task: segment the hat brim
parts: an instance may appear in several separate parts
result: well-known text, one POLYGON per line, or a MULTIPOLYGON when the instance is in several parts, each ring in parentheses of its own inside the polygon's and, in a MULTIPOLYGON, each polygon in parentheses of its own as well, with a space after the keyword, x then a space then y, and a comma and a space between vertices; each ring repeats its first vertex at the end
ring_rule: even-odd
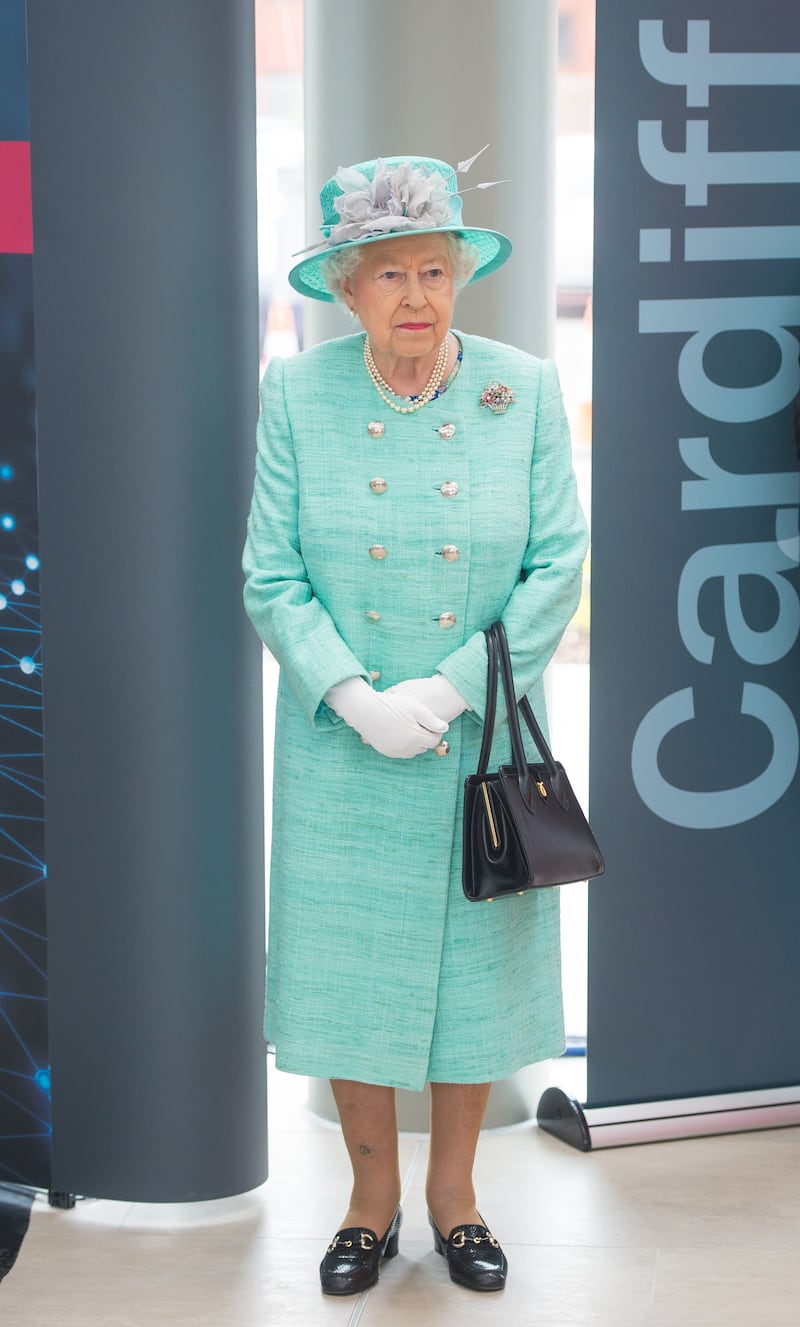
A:
POLYGON ((383 240, 430 234, 449 233, 457 234, 476 247, 479 253, 479 263, 468 285, 492 273, 505 263, 511 254, 512 246, 510 239, 502 233, 491 230, 471 228, 460 226, 441 226, 430 228, 372 235, 360 240, 350 241, 321 250, 296 264, 289 272, 288 279, 291 286, 302 295, 333 304, 334 297, 326 285, 323 274, 323 261, 332 255, 343 250, 349 250, 383 240))

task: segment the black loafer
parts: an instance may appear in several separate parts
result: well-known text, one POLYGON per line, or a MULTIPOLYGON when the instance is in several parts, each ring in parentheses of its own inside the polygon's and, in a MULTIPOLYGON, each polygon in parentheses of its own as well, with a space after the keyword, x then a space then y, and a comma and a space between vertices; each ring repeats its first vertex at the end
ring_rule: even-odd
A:
POLYGON ((337 1232, 320 1265, 320 1276, 323 1293, 333 1295, 347 1295, 359 1293, 373 1286, 379 1279, 379 1266, 382 1258, 392 1258, 397 1255, 399 1246, 399 1231, 402 1219, 402 1213, 399 1206, 383 1238, 379 1239, 371 1229, 360 1227, 346 1228, 337 1232))
POLYGON ((453 1227, 447 1241, 438 1229, 429 1213, 428 1218, 433 1231, 435 1250, 446 1258, 451 1279, 457 1284, 468 1289, 481 1292, 500 1291, 505 1287, 508 1267, 507 1260, 498 1242, 484 1225, 470 1224, 453 1227))

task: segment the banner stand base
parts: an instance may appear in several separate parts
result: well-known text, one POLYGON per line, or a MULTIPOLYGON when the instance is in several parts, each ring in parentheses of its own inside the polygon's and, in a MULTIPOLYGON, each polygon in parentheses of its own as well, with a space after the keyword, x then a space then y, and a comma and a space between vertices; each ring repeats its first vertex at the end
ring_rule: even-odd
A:
POLYGON ((800 1090, 799 1086, 786 1087, 662 1101, 597 1107, 583 1106, 557 1087, 548 1088, 540 1099, 537 1111, 538 1126, 578 1150, 586 1152, 596 1149, 693 1137, 800 1125, 800 1090))

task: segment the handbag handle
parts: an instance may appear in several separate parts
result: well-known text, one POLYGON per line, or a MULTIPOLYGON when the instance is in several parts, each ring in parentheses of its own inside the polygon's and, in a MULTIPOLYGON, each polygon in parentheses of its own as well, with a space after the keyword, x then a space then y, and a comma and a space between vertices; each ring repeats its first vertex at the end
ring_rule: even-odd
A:
POLYGON ((487 642, 487 691, 483 738, 477 774, 482 777, 486 774, 494 731, 497 690, 498 658, 505 697, 512 752, 512 760, 517 772, 520 789, 527 805, 531 807, 535 805, 533 784, 522 739, 518 710, 522 715, 539 752, 552 782, 559 788, 558 770, 550 748, 534 714, 528 698, 524 696, 517 704, 515 694, 512 668, 506 634, 502 621, 498 620, 484 631, 487 642))
POLYGON ((520 789, 526 802, 530 807, 534 806, 534 787, 523 744, 518 711, 522 712, 523 717, 537 747, 552 783, 558 784, 558 770, 551 751, 542 731, 536 720, 527 697, 523 697, 517 705, 515 694, 513 675, 507 638, 502 621, 498 620, 493 627, 506 703, 512 750, 512 759, 517 771, 520 789))
POLYGON ((498 673, 497 646, 492 626, 484 630, 487 647, 487 683, 485 713, 482 742, 478 764, 477 775, 482 779, 485 775, 488 767, 495 725, 498 673))

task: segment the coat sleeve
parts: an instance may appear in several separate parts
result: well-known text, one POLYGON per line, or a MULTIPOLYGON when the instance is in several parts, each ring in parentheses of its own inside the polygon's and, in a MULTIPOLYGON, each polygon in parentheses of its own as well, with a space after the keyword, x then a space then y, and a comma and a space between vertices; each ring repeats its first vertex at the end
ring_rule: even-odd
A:
POLYGON ((271 360, 261 386, 261 410, 257 432, 256 475, 243 558, 245 577, 244 606, 258 633, 285 672, 310 723, 325 728, 342 722, 322 701, 329 688, 348 677, 359 675, 370 681, 368 673, 343 640, 326 608, 315 597, 302 556, 298 527, 298 477, 290 422, 285 401, 283 360, 271 360))
MULTIPOLYGON (((545 360, 542 366, 531 466, 530 532, 521 568, 522 574, 501 615, 507 633, 518 699, 529 693, 552 656, 579 602, 582 565, 588 542, 586 524, 577 497, 577 489, 572 464, 570 436, 556 366, 545 360)), ((485 712, 487 656, 485 638, 481 630, 440 662, 437 670, 448 678, 470 705, 473 718, 482 724, 485 712)), ((498 688, 497 722, 505 718, 504 696, 498 688)))

